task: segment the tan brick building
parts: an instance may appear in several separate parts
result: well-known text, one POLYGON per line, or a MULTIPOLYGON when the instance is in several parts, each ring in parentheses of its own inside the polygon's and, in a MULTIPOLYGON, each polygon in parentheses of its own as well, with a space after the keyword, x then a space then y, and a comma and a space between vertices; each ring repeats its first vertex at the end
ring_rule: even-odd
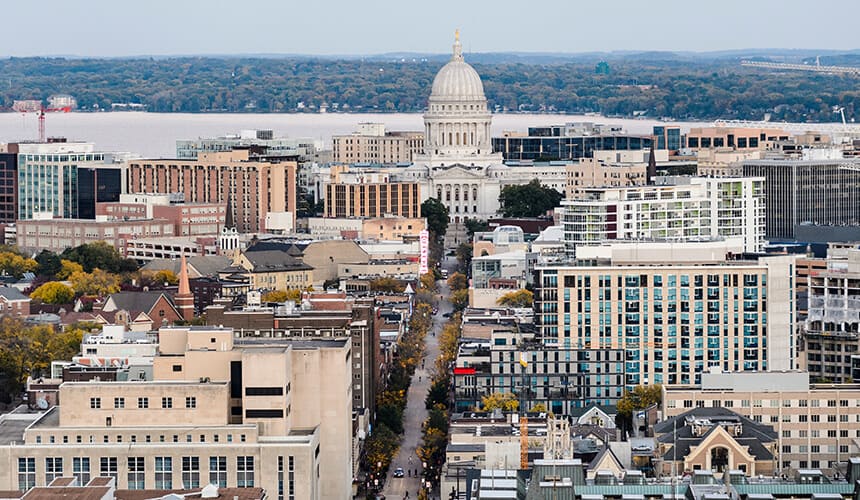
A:
POLYGON ((161 194, 182 193, 187 203, 213 203, 226 204, 230 198, 233 219, 239 232, 264 232, 266 215, 271 212, 291 212, 294 222, 296 207, 296 163, 287 161, 277 162, 257 160, 249 156, 248 149, 214 153, 200 153, 197 159, 142 159, 128 162, 128 192, 161 194))
POLYGON ((663 386, 663 414, 666 419, 696 408, 722 407, 758 422, 772 426, 778 434, 776 445, 777 470, 786 473, 791 469, 819 468, 827 469, 835 462, 844 462, 860 453, 860 384, 809 384, 809 374, 805 372, 764 372, 732 373, 716 372, 702 373, 702 383, 698 386, 685 385, 663 386))
POLYGON ((333 183, 326 185, 325 206, 324 213, 326 217, 346 218, 351 217, 380 217, 388 214, 408 218, 421 217, 420 206, 422 202, 420 184, 407 182, 397 183, 382 182, 378 183, 333 183))
POLYGON ((333 161, 351 164, 358 163, 380 164, 411 163, 415 154, 419 154, 423 151, 425 138, 423 131, 386 131, 384 125, 380 123, 361 123, 353 134, 345 135, 336 135, 332 137, 332 149, 333 161))

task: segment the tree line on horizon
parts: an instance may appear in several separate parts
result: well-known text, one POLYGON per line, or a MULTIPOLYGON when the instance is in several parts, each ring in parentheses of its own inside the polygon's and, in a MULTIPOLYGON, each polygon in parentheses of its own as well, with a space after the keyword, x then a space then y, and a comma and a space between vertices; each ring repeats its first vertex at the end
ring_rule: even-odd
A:
MULTIPOLYGON (((443 63, 436 61, 394 62, 319 59, 186 57, 161 59, 103 59, 13 58, 0 60, 0 108, 10 110, 14 100, 45 99, 54 94, 70 94, 76 98, 81 110, 110 110, 113 104, 141 104, 149 112, 278 112, 315 111, 324 103, 330 111, 375 112, 423 112, 434 76, 443 63)), ((598 113, 608 116, 666 118, 681 120, 741 119, 759 120, 769 115, 773 121, 832 122, 839 120, 832 106, 843 106, 849 120, 855 117, 855 104, 860 96, 860 88, 856 77, 799 72, 778 73, 743 67, 731 60, 678 61, 630 58, 599 65, 589 62, 553 64, 502 63, 473 65, 481 75, 490 106, 497 111, 518 112, 598 113)))

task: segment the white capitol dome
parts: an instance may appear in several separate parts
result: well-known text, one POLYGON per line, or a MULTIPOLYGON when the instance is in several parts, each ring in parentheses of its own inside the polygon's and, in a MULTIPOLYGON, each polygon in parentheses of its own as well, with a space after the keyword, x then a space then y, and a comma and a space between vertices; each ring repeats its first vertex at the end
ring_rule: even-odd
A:
POLYGON ((502 162, 502 155, 492 152, 490 130, 492 117, 489 111, 481 78, 474 68, 464 61, 461 44, 457 33, 455 40, 451 60, 440 69, 434 78, 427 108, 424 115, 425 129, 424 154, 416 156, 416 163, 424 163, 432 168, 447 167, 457 164, 472 167, 483 167, 502 162))
POLYGON ((430 98, 431 102, 442 101, 485 101, 485 96, 481 78, 474 68, 464 61, 461 45, 458 38, 454 45, 454 50, 451 60, 439 70, 433 82, 430 98))

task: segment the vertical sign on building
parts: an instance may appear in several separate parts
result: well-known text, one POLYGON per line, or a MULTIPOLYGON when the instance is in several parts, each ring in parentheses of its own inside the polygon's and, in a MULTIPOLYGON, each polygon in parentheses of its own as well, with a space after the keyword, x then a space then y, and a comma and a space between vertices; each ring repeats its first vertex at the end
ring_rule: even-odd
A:
POLYGON ((426 229, 419 232, 420 251, 419 272, 421 275, 426 274, 429 270, 428 261, 429 251, 428 247, 429 241, 429 233, 426 229))

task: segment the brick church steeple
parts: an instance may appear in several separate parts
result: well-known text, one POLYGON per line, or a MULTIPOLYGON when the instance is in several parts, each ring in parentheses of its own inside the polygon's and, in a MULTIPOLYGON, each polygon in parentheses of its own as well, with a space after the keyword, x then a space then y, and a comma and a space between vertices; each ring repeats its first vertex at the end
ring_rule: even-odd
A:
POLYGON ((181 263, 178 288, 178 291, 174 298, 175 304, 184 321, 191 321, 194 317, 194 297, 190 289, 186 258, 183 253, 181 259, 181 263))

